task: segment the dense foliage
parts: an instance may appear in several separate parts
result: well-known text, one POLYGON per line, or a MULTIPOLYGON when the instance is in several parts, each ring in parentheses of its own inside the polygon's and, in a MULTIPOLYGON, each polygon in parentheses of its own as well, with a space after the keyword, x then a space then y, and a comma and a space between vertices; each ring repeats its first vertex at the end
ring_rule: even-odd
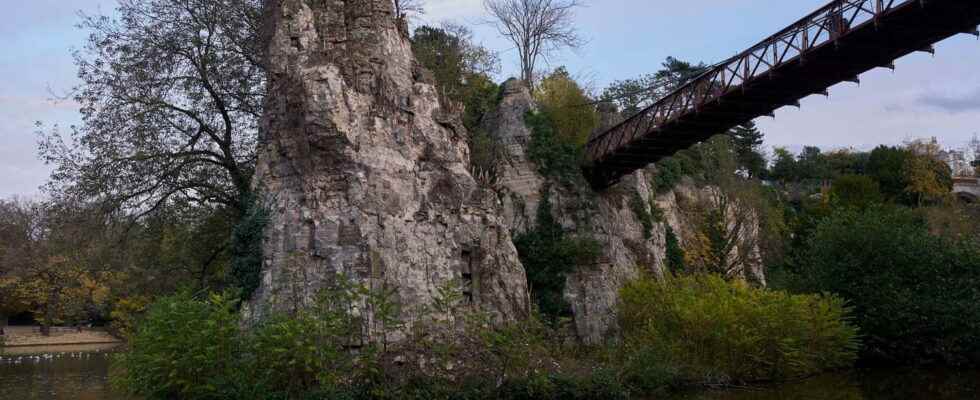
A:
POLYGON ((554 129, 546 113, 539 112, 529 112, 525 117, 525 122, 531 131, 531 138, 527 151, 529 159, 533 162, 542 176, 549 178, 569 186, 582 181, 581 168, 582 148, 574 144, 563 140, 554 129))
POLYGON ((268 211, 260 200, 254 194, 245 199, 249 204, 244 216, 240 218, 232 233, 232 252, 231 275, 234 282, 242 291, 243 296, 248 300, 260 284, 261 272, 263 265, 263 251, 262 247, 264 236, 264 231, 268 222, 268 211))
POLYGON ((542 199, 538 206, 535 228, 516 237, 514 242, 527 275, 532 297, 541 313, 553 321, 560 317, 571 317, 571 308, 564 298, 566 276, 577 268, 594 264, 600 253, 600 244, 594 240, 587 237, 575 237, 565 232, 563 228, 553 217, 549 197, 550 188, 545 187, 542 191, 542 199))
POLYGON ((853 357, 852 344, 853 328, 843 321, 844 311, 836 297, 792 296, 705 276, 672 279, 664 284, 642 279, 623 290, 625 345, 612 341, 604 347, 583 346, 535 316, 517 323, 492 324, 489 315, 462 306, 460 288, 451 282, 439 288, 436 300, 413 317, 412 326, 382 315, 392 296, 384 290, 371 290, 341 278, 335 287, 320 293, 309 307, 287 314, 275 314, 244 331, 235 295, 228 293, 199 297, 186 290, 154 302, 131 339, 129 349, 115 358, 112 381, 116 387, 147 399, 366 399, 524 399, 529 400, 624 399, 684 385, 764 379, 782 379, 848 363, 853 357), (389 322, 379 328, 350 313, 354 306, 362 306, 389 322), (389 345, 378 337, 399 332, 403 340, 389 345))
POLYGON ((849 322, 849 312, 842 299, 833 296, 792 295, 785 292, 754 288, 740 281, 727 281, 715 275, 691 275, 668 278, 662 282, 646 279, 629 284, 621 292, 620 316, 628 357, 626 367, 632 379, 649 382, 657 380, 643 378, 649 375, 660 376, 667 372, 683 382, 730 383, 785 379, 806 376, 822 370, 851 366, 856 357, 858 330, 849 322))
POLYGON ((579 84, 564 67, 560 67, 542 79, 534 93, 535 99, 548 119, 553 130, 559 141, 579 148, 584 147, 589 136, 598 125, 598 116, 594 106, 590 104, 591 100, 579 84))
POLYGON ((491 79, 491 75, 499 71, 499 60, 496 54, 473 42, 472 34, 468 28, 454 24, 445 24, 441 27, 421 26, 414 31, 412 39, 412 49, 419 63, 433 74, 442 104, 455 111, 462 111, 463 124, 471 131, 477 130, 484 115, 496 108, 499 88, 491 79))
MULTIPOLYGON (((235 311, 236 298, 228 293, 200 299, 185 291, 163 298, 151 306, 143 323, 131 340, 129 350, 115 359, 113 382, 118 388, 148 399, 428 399, 562 399, 625 398, 628 392, 615 371, 601 365, 600 358, 568 351, 558 333, 533 318, 522 323, 490 326, 488 315, 462 311, 451 286, 439 289, 448 296, 439 297, 415 322, 406 339, 393 348, 365 338, 365 323, 348 312, 353 304, 368 304, 375 312, 385 294, 343 282, 337 288, 323 292, 313 306, 289 315, 274 315, 247 331, 240 329, 240 313, 235 311)), ((382 327, 387 333, 394 333, 395 325, 382 327)))
POLYGON ((863 211, 852 209, 839 209, 818 224, 801 257, 799 268, 799 287, 807 291, 836 293, 845 298, 855 307, 856 320, 865 334, 865 354, 871 358, 908 363, 946 362, 951 363, 980 362, 980 251, 975 244, 932 235, 924 219, 917 212, 898 208, 874 207, 863 211))

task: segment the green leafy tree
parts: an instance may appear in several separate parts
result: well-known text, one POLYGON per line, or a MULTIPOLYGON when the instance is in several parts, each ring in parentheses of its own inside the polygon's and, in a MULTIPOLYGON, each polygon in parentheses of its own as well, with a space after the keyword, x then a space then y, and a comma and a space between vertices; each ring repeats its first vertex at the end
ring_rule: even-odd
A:
POLYGON ((598 124, 599 118, 594 106, 588 105, 591 101, 580 85, 575 81, 564 67, 559 67, 554 72, 542 79, 535 94, 536 99, 551 122, 552 127, 560 140, 578 147, 584 146, 589 136, 598 124))
POLYGON ((881 191, 885 198, 891 201, 904 201, 907 197, 905 189, 907 188, 905 173, 905 169, 910 153, 906 150, 897 147, 883 146, 879 146, 872 151, 869 158, 867 168, 867 174, 879 183, 881 191))
POLYGON ((868 176, 858 175, 844 175, 835 180, 830 191, 831 202, 838 206, 853 207, 861 209, 865 209, 872 205, 882 203, 882 198, 878 183, 868 176))
POLYGON ((41 131, 40 156, 55 167, 49 187, 56 196, 97 201, 108 211, 123 210, 137 218, 173 204, 221 205, 244 212, 243 198, 249 193, 256 154, 258 131, 266 89, 260 46, 261 1, 257 0, 191 0, 178 3, 170 0, 136 0, 119 2, 115 16, 85 16, 79 26, 89 34, 88 44, 74 55, 81 83, 74 89, 73 100, 81 105, 82 123, 65 136, 56 128, 41 131))
POLYGON ((780 147, 774 148, 774 156, 773 165, 769 174, 771 178, 784 183, 798 181, 797 162, 795 156, 788 149, 780 147))
POLYGON ((531 138, 528 147, 528 156, 535 164, 540 174, 546 177, 555 179, 566 185, 572 185, 581 181, 582 177, 580 168, 582 156, 582 148, 561 138, 554 128, 548 114, 532 111, 525 114, 525 122, 531 131, 531 138))
POLYGON ((934 137, 931 141, 919 140, 907 143, 906 148, 910 154, 904 167, 906 186, 905 191, 916 205, 921 206, 927 203, 933 203, 940 202, 949 197, 953 187, 952 168, 938 156, 941 150, 934 137))
POLYGON ((980 362, 980 279, 980 252, 974 244, 952 240, 932 235, 922 217, 914 211, 900 208, 874 207, 862 211, 850 208, 839 209, 819 223, 807 242, 800 259, 800 286, 804 291, 837 293, 855 307, 856 322, 861 327, 865 340, 865 357, 904 363, 942 362, 955 364, 980 362))
POLYGON ((601 98, 604 102, 609 102, 616 105, 623 116, 628 117, 636 114, 677 88, 706 71, 709 67, 702 63, 696 64, 679 60, 673 57, 668 57, 662 65, 662 69, 654 73, 641 76, 637 78, 615 81, 603 91, 601 98))
POLYGON ((464 124, 472 131, 477 129, 484 115, 496 108, 499 89, 490 77, 499 71, 500 65, 498 56, 489 50, 474 43, 471 31, 464 26, 448 23, 440 27, 423 26, 416 28, 412 38, 413 52, 420 63, 433 73, 443 102, 453 107, 463 107, 464 124))

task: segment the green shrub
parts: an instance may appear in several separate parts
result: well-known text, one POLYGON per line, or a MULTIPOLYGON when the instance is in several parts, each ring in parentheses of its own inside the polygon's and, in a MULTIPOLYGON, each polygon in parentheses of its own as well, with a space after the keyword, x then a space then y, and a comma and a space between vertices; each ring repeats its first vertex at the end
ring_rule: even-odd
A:
POLYGON ((834 181, 830 191, 830 199, 836 206, 849 207, 853 207, 863 209, 875 204, 879 204, 883 202, 878 183, 870 177, 863 175, 843 175, 834 181))
POLYGON ((567 185, 572 185, 583 180, 580 167, 583 156, 583 148, 574 143, 565 141, 556 133, 548 116, 544 113, 528 112, 525 116, 525 122, 531 131, 531 139, 527 149, 529 159, 534 162, 540 174, 546 178, 550 178, 567 185))
POLYGON ((685 253, 680 245, 679 240, 671 226, 668 224, 664 224, 665 228, 665 265, 667 270, 673 273, 682 273, 685 269, 685 253))
POLYGON ((673 189, 681 180, 685 174, 682 163, 675 158, 671 157, 663 160, 656 164, 657 169, 656 173, 652 179, 652 184, 656 193, 661 194, 666 193, 673 189))
POLYGON ((593 264, 601 253, 600 243, 589 237, 575 237, 568 235, 552 215, 548 187, 544 187, 537 212, 535 228, 514 238, 514 243, 526 272, 532 297, 541 313, 554 322, 560 317, 571 317, 570 305, 563 298, 567 274, 574 271, 577 267, 593 264))
POLYGON ((980 362, 980 251, 972 244, 932 235, 922 217, 914 211, 898 208, 874 207, 864 211, 838 210, 817 225, 803 252, 798 270, 801 276, 797 286, 807 291, 836 293, 854 305, 857 321, 865 335, 865 356, 890 362, 925 363, 938 361, 955 364, 980 362))
POLYGON ((630 200, 630 205, 634 214, 640 222, 643 228, 644 238, 649 240, 652 236, 652 233, 655 217, 649 210, 648 212, 646 205, 641 196, 638 192, 634 192, 630 200))
POLYGON ((144 319, 130 339, 129 350, 116 358, 116 367, 122 371, 114 377, 115 384, 129 392, 150 399, 167 399, 172 398, 195 399, 220 398, 220 393, 234 384, 241 371, 236 358, 242 352, 239 332, 239 317, 234 296, 228 294, 211 296, 206 300, 197 300, 188 292, 184 291, 172 296, 162 298, 150 306, 144 319))
POLYGON ((534 95, 554 130, 558 140, 578 148, 583 148, 592 132, 598 125, 599 117, 594 106, 587 105, 592 101, 585 92, 564 67, 559 67, 552 73, 544 77, 537 86, 534 95))
POLYGON ((620 317, 629 356, 626 363, 632 382, 652 387, 675 378, 687 383, 723 383, 789 379, 808 375, 822 370, 850 366, 856 357, 857 329, 847 322, 849 312, 841 299, 833 296, 797 295, 751 287, 740 281, 729 282, 715 275, 692 275, 668 278, 663 282, 646 279, 633 282, 621 290, 620 317), (648 384, 643 378, 655 380, 648 384))

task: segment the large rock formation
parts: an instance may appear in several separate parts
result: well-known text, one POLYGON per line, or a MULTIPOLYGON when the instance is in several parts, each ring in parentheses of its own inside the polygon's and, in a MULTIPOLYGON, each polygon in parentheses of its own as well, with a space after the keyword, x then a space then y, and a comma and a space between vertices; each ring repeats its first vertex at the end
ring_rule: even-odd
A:
MULTIPOLYGON (((266 138, 256 172, 272 218, 265 234, 263 280, 248 310, 258 318, 267 309, 285 309, 310 300, 318 290, 332 283, 341 274, 376 288, 381 286, 396 289, 396 300, 406 312, 430 303, 439 288, 454 280, 464 284, 464 294, 470 303, 503 319, 517 319, 528 312, 528 292, 525 276, 495 194, 479 187, 468 171, 467 130, 441 109, 433 83, 414 58, 403 26, 393 17, 390 0, 281 0, 270 6, 271 36, 268 49, 270 90, 266 114, 266 138)), ((371 310, 366 308, 364 317, 371 319, 371 310)))
MULTIPOLYGON (((616 329, 618 292, 623 285, 643 274, 662 276, 665 268, 666 232, 668 226, 680 235, 693 229, 681 205, 702 200, 711 195, 711 188, 698 188, 691 184, 680 185, 671 192, 658 196, 649 185, 655 171, 654 167, 638 171, 601 193, 591 192, 585 185, 571 186, 551 181, 539 174, 533 162, 526 155, 532 132, 524 125, 524 113, 535 108, 534 101, 525 86, 516 80, 506 82, 500 107, 488 120, 486 127, 498 141, 506 145, 508 156, 500 177, 500 195, 504 200, 504 214, 515 236, 533 229, 540 199, 546 189, 552 208, 551 213, 567 232, 593 238, 601 244, 602 253, 596 265, 582 266, 569 276, 566 283, 565 298, 571 306, 578 335, 586 342, 597 343, 614 336, 609 334, 616 329), (657 222, 648 217, 653 214, 661 214, 657 222)), ((603 115, 601 129, 615 124, 616 120, 603 115)), ((758 265, 751 265, 746 268, 761 275, 758 265)))

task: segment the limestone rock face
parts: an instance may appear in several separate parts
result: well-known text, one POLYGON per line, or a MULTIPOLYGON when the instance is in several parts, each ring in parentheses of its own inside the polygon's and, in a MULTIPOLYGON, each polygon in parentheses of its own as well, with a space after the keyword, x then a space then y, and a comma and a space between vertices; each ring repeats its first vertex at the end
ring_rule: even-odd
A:
MULTIPOLYGON (((512 81, 506 84, 501 105, 487 127, 497 140, 506 145, 508 157, 501 179, 500 195, 504 200, 504 213, 514 235, 533 229, 543 190, 547 191, 552 208, 551 213, 567 232, 591 237, 601 243, 602 253, 596 265, 582 266, 567 277, 565 297, 571 306, 578 336, 588 343, 599 343, 611 337, 617 327, 618 292, 626 283, 644 274, 660 277, 665 271, 666 229, 669 225, 675 232, 688 232, 692 228, 677 200, 710 195, 710 190, 701 190, 689 184, 680 185, 672 192, 657 196, 650 184, 655 172, 654 166, 635 172, 600 194, 583 187, 569 187, 541 176, 526 152, 531 133, 524 123, 524 114, 535 107, 532 97, 520 82, 512 81), (653 214, 654 203, 663 214, 659 221, 647 221, 648 226, 644 226, 644 218, 637 209, 653 214)), ((602 113, 600 130, 615 125, 619 120, 602 113)), ((761 275, 761 266, 753 268, 761 275)))
POLYGON ((497 111, 488 116, 483 123, 484 130, 494 133, 494 139, 504 147, 506 157, 500 168, 498 180, 498 188, 503 194, 504 209, 503 216, 509 227, 516 232, 523 232, 529 229, 533 224, 534 211, 541 199, 540 190, 545 181, 538 173, 526 154, 526 149, 531 137, 531 132, 524 122, 525 115, 534 109, 535 104, 527 87, 518 79, 510 79, 503 84, 501 99, 497 111))
MULTIPOLYGON (((480 188, 468 171, 469 157, 466 129, 440 108, 435 87, 413 56, 404 28, 394 19, 390 0, 280 0, 268 10, 272 28, 268 50, 270 90, 265 119, 266 135, 255 175, 272 218, 265 231, 263 279, 246 312, 257 319, 268 309, 285 309, 309 302, 316 292, 336 281, 340 274, 374 288, 394 289, 403 313, 431 303, 437 289, 455 281, 463 284, 465 301, 506 321, 526 315, 529 301, 526 279, 507 226, 500 216, 501 203, 492 191, 480 188)), ((365 318, 371 319, 371 309, 364 309, 365 318)), ((401 316, 411 324, 411 315, 401 316)))

